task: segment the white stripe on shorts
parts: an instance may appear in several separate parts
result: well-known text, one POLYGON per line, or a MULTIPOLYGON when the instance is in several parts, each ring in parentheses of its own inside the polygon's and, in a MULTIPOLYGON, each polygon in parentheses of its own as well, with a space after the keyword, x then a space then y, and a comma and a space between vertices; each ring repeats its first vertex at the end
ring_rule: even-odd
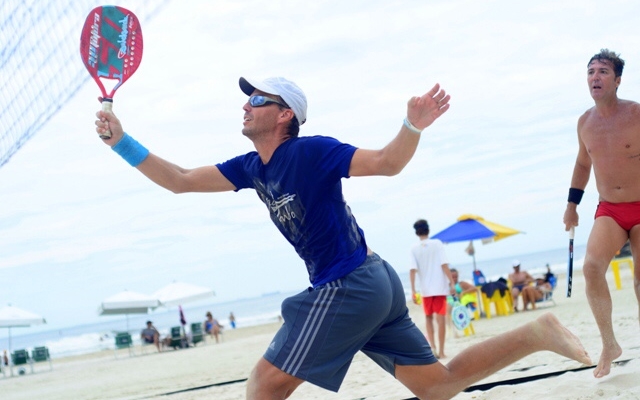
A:
POLYGON ((339 287, 341 287, 341 279, 328 283, 322 290, 322 295, 317 297, 311 309, 299 336, 294 345, 291 352, 283 364, 282 370, 287 373, 295 376, 304 361, 307 354, 311 348, 322 323, 339 287))

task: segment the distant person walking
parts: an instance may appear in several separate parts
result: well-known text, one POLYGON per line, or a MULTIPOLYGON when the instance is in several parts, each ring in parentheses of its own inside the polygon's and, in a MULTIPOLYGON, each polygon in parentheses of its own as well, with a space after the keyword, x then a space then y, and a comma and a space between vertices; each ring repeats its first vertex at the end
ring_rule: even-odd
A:
POLYGON ((416 290, 415 279, 417 274, 420 282, 420 291, 424 313, 426 317, 426 326, 427 338, 437 358, 441 359, 446 357, 444 350, 446 333, 447 296, 456 294, 455 283, 450 270, 443 243, 437 239, 429 239, 429 226, 426 220, 422 219, 414 223, 413 228, 421 241, 411 249, 411 263, 410 278, 412 293, 412 298, 416 301, 416 290), (434 314, 438 327, 437 344, 434 335, 434 314))
POLYGON ((613 51, 604 48, 590 59, 587 65, 587 78, 588 88, 595 105, 579 117, 577 127, 578 151, 571 181, 567 205, 563 220, 567 231, 578 224, 577 206, 580 202, 593 169, 599 200, 592 229, 588 240, 583 267, 583 273, 585 277, 587 298, 601 335, 602 351, 599 362, 593 373, 598 378, 609 374, 612 361, 621 356, 622 350, 615 337, 612 319, 612 301, 605 274, 612 259, 629 239, 635 266, 634 287, 637 300, 640 305, 640 204, 640 103, 616 97, 625 62, 613 51))
POLYGON ((236 328, 236 320, 234 315, 233 312, 230 312, 229 318, 228 316, 230 322, 230 326, 234 329, 236 328))

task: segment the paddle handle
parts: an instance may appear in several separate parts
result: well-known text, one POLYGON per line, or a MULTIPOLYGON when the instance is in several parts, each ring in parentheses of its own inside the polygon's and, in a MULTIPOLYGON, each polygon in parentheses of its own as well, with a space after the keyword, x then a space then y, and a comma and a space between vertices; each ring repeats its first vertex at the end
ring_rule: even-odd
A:
POLYGON ((567 283, 567 297, 571 297, 572 289, 573 262, 574 251, 573 250, 573 245, 575 234, 575 228, 571 227, 569 231, 569 255, 568 260, 567 283))

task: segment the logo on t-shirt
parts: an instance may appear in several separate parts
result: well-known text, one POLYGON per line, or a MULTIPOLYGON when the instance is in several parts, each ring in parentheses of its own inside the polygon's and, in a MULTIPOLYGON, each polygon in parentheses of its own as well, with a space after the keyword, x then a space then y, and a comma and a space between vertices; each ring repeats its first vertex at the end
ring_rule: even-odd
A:
POLYGON ((280 223, 286 223, 286 222, 296 218, 296 214, 294 210, 289 205, 289 203, 293 202, 296 196, 295 194, 285 194, 274 200, 269 199, 265 199, 271 213, 276 216, 276 217, 280 223))

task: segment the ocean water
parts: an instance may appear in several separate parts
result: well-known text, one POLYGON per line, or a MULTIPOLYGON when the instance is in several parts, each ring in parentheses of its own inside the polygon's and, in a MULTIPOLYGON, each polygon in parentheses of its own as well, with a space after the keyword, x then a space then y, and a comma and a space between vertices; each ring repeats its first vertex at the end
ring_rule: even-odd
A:
MULTIPOLYGON (((127 317, 114 317, 101 322, 33 333, 20 334, 14 329, 11 336, 11 347, 4 332, 0 340, 0 349, 31 349, 37 346, 48 346, 52 359, 68 356, 114 349, 114 332, 130 331, 135 345, 139 343, 139 333, 147 320, 152 320, 163 336, 167 335, 172 327, 181 325, 178 307, 146 315, 131 315, 127 317)), ((187 324, 187 332, 191 323, 200 323, 205 320, 205 312, 210 311, 227 329, 231 329, 228 318, 230 312, 234 312, 238 328, 274 322, 279 319, 281 301, 297 292, 277 292, 256 297, 199 306, 183 306, 183 311, 187 324)), ((516 258, 521 262, 522 268, 533 275, 545 273, 547 263, 555 274, 562 274, 567 272, 568 248, 550 250, 506 258, 487 260, 476 259, 476 267, 483 272, 488 281, 494 281, 501 277, 506 277, 512 270, 512 260, 516 258)), ((461 280, 473 281, 472 277, 473 265, 471 261, 466 264, 457 264, 453 266, 459 271, 461 280)), ((586 245, 574 247, 574 269, 581 269, 586 245)), ((409 272, 400 272, 400 277, 403 282, 408 300, 410 296, 409 272)))

